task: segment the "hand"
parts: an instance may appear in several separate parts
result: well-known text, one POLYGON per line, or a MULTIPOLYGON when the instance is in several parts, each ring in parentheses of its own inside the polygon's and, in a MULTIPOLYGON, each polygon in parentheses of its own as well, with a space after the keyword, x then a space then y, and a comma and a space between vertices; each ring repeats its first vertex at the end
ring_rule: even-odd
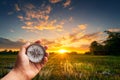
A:
MULTIPOLYGON (((14 77, 10 80, 31 80, 33 78, 38 74, 41 69, 45 64, 48 60, 48 56, 47 52, 46 55, 43 60, 42 62, 38 63, 34 63, 30 62, 27 55, 26 54, 26 48, 31 44, 29 43, 25 43, 27 44, 23 45, 19 53, 18 54, 15 66, 9 74, 8 75, 8 76, 6 76, 4 77, 9 77, 11 72, 11 75, 10 77, 14 77), (13 76, 15 76, 19 79, 16 79, 15 77, 13 76)), ((11 79, 10 78, 6 79, 8 78, 3 78, 2 80, 9 80, 11 79)), ((36 41, 36 43, 40 43, 40 41, 36 41)), ((47 47, 44 48, 47 49, 47 47)))

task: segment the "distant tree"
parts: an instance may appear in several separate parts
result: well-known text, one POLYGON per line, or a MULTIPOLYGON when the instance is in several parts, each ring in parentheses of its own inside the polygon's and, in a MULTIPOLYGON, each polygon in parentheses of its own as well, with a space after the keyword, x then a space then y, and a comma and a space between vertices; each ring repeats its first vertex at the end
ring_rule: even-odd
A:
POLYGON ((12 50, 10 50, 6 53, 11 54, 13 53, 12 50))
POLYGON ((104 45, 101 45, 103 44, 96 42, 98 41, 93 41, 90 46, 90 53, 94 54, 95 55, 120 55, 120 32, 116 32, 104 31, 104 32, 108 34, 108 36, 104 42, 103 40, 104 45))
POLYGON ((93 55, 94 54, 98 45, 97 41, 93 41, 90 46, 90 51, 93 55))
POLYGON ((103 45, 102 45, 96 41, 93 41, 90 46, 90 53, 96 55, 103 55, 104 53, 104 49, 103 45))
POLYGON ((4 51, 1 51, 2 54, 6 54, 8 52, 6 48, 4 51))
POLYGON ((13 53, 14 55, 18 54, 19 51, 13 51, 13 53))
POLYGON ((68 53, 70 54, 79 54, 77 52, 73 51, 73 52, 68 53))
POLYGON ((14 51, 5 49, 6 50, 0 51, 0 55, 15 55, 19 52, 18 51, 14 51))
POLYGON ((107 39, 104 41, 105 45, 104 48, 105 46, 106 54, 111 55, 120 55, 120 32, 114 32, 106 31, 104 32, 108 34, 108 35, 107 39))
POLYGON ((91 52, 88 51, 88 52, 83 53, 86 55, 91 55, 91 52))

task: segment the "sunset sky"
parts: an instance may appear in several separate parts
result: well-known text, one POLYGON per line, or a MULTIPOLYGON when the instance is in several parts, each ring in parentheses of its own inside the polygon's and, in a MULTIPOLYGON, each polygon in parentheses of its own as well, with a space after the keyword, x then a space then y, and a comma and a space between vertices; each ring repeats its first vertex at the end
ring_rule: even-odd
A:
POLYGON ((21 45, 28 41, 33 42, 37 40, 41 40, 43 44, 44 45, 48 45, 48 51, 55 51, 55 52, 61 49, 64 49, 70 51, 76 51, 82 53, 89 50, 89 46, 91 42, 95 40, 100 41, 98 42, 103 41, 106 37, 105 33, 104 32, 105 30, 114 31, 120 31, 120 0, 0 0, 0 50, 5 49, 19 49, 21 45))

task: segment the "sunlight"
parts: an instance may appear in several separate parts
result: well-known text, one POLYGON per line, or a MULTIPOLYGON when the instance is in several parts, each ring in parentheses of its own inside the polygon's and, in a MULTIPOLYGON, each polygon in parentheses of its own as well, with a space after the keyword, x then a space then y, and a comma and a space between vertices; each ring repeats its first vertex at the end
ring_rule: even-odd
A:
POLYGON ((64 49, 60 49, 58 52, 61 54, 63 54, 67 52, 68 52, 68 51, 64 49))

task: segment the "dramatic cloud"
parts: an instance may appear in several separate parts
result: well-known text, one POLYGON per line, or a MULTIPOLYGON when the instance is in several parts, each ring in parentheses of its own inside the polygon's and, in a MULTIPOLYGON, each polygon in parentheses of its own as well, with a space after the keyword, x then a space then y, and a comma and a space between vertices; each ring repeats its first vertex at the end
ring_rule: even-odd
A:
POLYGON ((62 0, 49 0, 49 2, 54 4, 60 2, 62 0))
POLYGON ((71 0, 66 0, 65 4, 64 2, 63 5, 65 7, 66 7, 70 5, 71 4, 71 0))
MULTIPOLYGON (((41 39, 42 43, 42 45, 47 45, 49 47, 48 51, 57 51, 62 48, 67 49, 71 51, 75 51, 82 52, 87 51, 89 50, 89 46, 91 42, 100 38, 101 32, 98 32, 90 34, 85 34, 84 32, 78 31, 79 32, 74 32, 66 34, 64 36, 57 38, 53 40, 49 40, 45 38, 43 38, 41 39)), ((8 39, 2 38, 0 38, 0 49, 19 49, 21 45, 22 45, 26 42, 27 42, 26 40, 22 39, 20 39, 16 41, 12 41, 8 39)))
POLYGON ((96 40, 100 40, 101 38, 102 33, 101 32, 97 32, 89 34, 85 34, 85 33, 82 29, 82 32, 80 28, 79 30, 78 30, 75 32, 73 32, 66 34, 62 37, 60 37, 56 39, 53 41, 51 41, 53 42, 48 45, 53 47, 51 47, 51 50, 55 50, 57 47, 57 49, 64 48, 70 50, 81 52, 88 51, 89 50, 89 46, 92 41, 96 40))
MULTIPOLYGON (((73 21, 73 17, 72 16, 67 20, 63 19, 59 20, 61 19, 55 19, 51 18, 50 14, 53 8, 51 7, 53 7, 52 4, 48 4, 44 3, 41 5, 40 6, 32 4, 33 3, 29 3, 25 4, 20 4, 20 8, 18 4, 15 4, 15 7, 16 11, 19 11, 19 15, 17 16, 24 24, 25 25, 21 26, 21 28, 27 31, 36 32, 46 30, 62 31, 65 29, 63 28, 66 21, 67 22, 71 22, 73 21)), ((63 5, 62 6, 66 7, 70 5, 71 4, 71 0, 64 0, 66 1, 60 0, 49 0, 49 2, 54 4, 60 2, 62 3, 59 3, 63 5)), ((69 6, 68 8, 70 8, 69 6)))
POLYGON ((49 21, 41 21, 39 24, 38 22, 36 26, 34 22, 25 22, 26 25, 21 27, 23 28, 21 29, 32 30, 51 30, 62 31, 63 30, 63 26, 62 25, 58 23, 59 24, 56 24, 56 20, 51 21, 47 22, 49 21))
POLYGON ((23 40, 16 41, 12 41, 8 39, 4 38, 1 38, 0 36, 0 49, 19 49, 21 45, 22 46, 25 42, 23 42, 23 40))
POLYGON ((21 15, 18 16, 18 17, 20 20, 21 22, 22 20, 25 25, 22 26, 22 29, 34 32, 36 31, 49 30, 62 31, 63 29, 64 22, 62 21, 57 21, 56 19, 50 20, 49 19, 50 16, 49 15, 52 9, 53 8, 49 5, 42 4, 40 7, 36 7, 36 6, 32 4, 29 4, 25 5, 23 9, 22 9, 25 14, 21 15))
POLYGON ((49 17, 49 14, 51 12, 51 10, 52 9, 51 6, 47 5, 47 6, 41 6, 41 7, 35 8, 32 4, 30 5, 30 4, 25 6, 24 10, 25 14, 27 15, 25 16, 25 21, 27 17, 27 19, 29 18, 30 20, 35 19, 39 21, 39 20, 48 20, 49 17), (31 5, 32 5, 32 6, 31 5), (35 9, 34 9, 35 8, 35 9))

